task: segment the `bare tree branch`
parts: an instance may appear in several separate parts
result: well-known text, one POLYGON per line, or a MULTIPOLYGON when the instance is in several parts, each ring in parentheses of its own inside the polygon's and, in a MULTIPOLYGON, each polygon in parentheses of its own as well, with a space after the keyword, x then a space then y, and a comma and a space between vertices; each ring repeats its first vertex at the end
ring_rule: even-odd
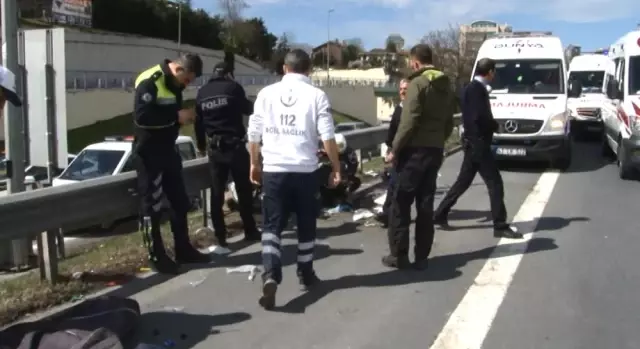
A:
POLYGON ((452 77, 455 82, 457 87, 461 87, 464 82, 469 81, 471 72, 475 58, 475 53, 467 51, 464 44, 464 40, 457 26, 449 25, 448 28, 429 32, 422 38, 421 43, 428 44, 432 48, 434 55, 434 64, 452 77))

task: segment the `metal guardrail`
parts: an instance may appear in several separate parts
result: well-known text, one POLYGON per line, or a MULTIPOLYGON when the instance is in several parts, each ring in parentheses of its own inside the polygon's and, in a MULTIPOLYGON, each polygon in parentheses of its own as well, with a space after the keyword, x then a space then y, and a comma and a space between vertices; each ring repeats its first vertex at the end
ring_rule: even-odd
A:
MULTIPOLYGON (((38 254, 48 256, 40 265, 41 275, 54 283, 57 276, 56 238, 51 237, 60 229, 67 227, 90 226, 136 215, 138 211, 138 200, 136 190, 136 174, 132 172, 84 181, 56 187, 52 187, 13 194, 0 198, 0 241, 6 240, 30 238, 43 232, 46 238, 39 241, 39 246, 45 249, 38 254)), ((184 181, 189 193, 197 195, 203 190, 211 186, 207 157, 185 162, 183 168, 184 181)), ((349 146, 354 149, 363 149, 384 143, 387 135, 388 125, 382 125, 343 133, 349 146)))
MULTIPOLYGON (((70 70, 66 72, 66 87, 67 91, 80 91, 98 89, 131 89, 134 87, 135 79, 138 73, 134 72, 111 72, 89 71, 78 71, 70 70)), ((394 87, 386 79, 370 78, 352 78, 332 77, 328 79, 316 76, 312 78, 313 84, 320 87, 329 86, 362 86, 385 87, 394 87)), ((235 78, 239 83, 245 86, 264 86, 278 81, 281 77, 272 75, 236 75, 235 78)), ((211 74, 207 74, 197 79, 190 87, 199 87, 203 85, 211 78, 211 74)))

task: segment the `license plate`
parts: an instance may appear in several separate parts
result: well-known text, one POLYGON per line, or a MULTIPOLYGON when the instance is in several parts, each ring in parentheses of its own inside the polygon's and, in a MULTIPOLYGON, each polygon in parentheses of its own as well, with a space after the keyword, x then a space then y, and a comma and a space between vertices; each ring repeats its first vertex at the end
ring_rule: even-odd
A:
POLYGON ((509 156, 526 156, 526 149, 518 148, 502 148, 498 147, 496 150, 496 155, 509 156))

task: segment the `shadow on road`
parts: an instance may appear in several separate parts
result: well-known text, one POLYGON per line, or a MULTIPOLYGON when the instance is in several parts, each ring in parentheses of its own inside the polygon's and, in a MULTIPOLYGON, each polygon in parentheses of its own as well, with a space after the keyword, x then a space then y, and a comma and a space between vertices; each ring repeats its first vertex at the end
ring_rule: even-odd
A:
MULTIPOLYGON (((334 291, 366 287, 375 287, 398 286, 433 281, 443 281, 453 279, 463 274, 459 269, 471 261, 489 258, 497 247, 494 246, 475 251, 434 257, 429 261, 429 269, 425 271, 403 271, 393 270, 375 274, 363 275, 350 275, 324 281, 311 291, 304 293, 290 301, 284 306, 276 308, 275 311, 287 313, 304 313, 307 307, 313 304, 334 291)), ((526 254, 558 249, 554 239, 544 238, 531 239, 526 254)), ((510 249, 506 249, 504 253, 509 253, 510 249)))
MULTIPOLYGON (((448 220, 468 220, 477 219, 479 220, 483 218, 482 222, 490 222, 487 224, 451 225, 442 230, 452 231, 453 230, 462 230, 483 229, 492 228, 493 226, 491 222, 490 213, 485 211, 468 210, 460 211, 459 215, 465 218, 456 217, 453 210, 452 211, 448 220)), ((551 216, 545 216, 538 219, 535 227, 534 232, 541 231, 561 230, 573 222, 587 222, 591 219, 587 217, 572 217, 568 218, 551 216)), ((515 222, 511 224, 517 227, 531 223, 529 220, 524 222, 515 222)))
POLYGON ((151 312, 141 314, 140 325, 138 332, 138 341, 142 343, 154 344, 161 348, 170 347, 182 349, 192 348, 207 339, 209 336, 218 334, 223 332, 215 327, 234 324, 246 321, 252 318, 249 313, 241 312, 212 315, 191 314, 180 312, 168 312, 151 312))

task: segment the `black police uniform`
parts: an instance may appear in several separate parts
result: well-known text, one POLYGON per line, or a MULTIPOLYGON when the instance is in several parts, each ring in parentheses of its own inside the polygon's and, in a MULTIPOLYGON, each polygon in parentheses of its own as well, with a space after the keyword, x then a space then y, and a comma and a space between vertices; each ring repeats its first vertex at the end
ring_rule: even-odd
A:
POLYGON ((214 70, 214 77, 198 91, 196 99, 196 118, 195 127, 198 149, 203 152, 207 150, 212 178, 211 199, 211 217, 216 236, 221 246, 226 246, 227 231, 224 219, 223 208, 225 191, 230 173, 235 185, 240 208, 240 215, 243 222, 245 234, 245 240, 257 241, 261 238, 253 216, 252 193, 252 186, 249 179, 250 163, 249 154, 246 147, 246 130, 243 120, 243 115, 250 115, 253 111, 253 103, 247 99, 244 89, 239 83, 226 77, 232 70, 224 63, 219 63, 214 70), (209 144, 207 149, 207 139, 209 144))
POLYGON ((463 144, 464 148, 464 156, 460 171, 456 180, 440 203, 434 214, 434 223, 443 226, 448 226, 448 214, 457 201, 471 185, 478 172, 486 184, 489 193, 495 237, 516 238, 522 238, 521 234, 513 230, 506 222, 507 214, 504 202, 504 188, 503 181, 494 156, 491 149, 493 134, 498 128, 492 114, 489 96, 485 85, 481 81, 475 80, 464 89, 461 103, 464 132, 463 144))
POLYGON ((182 108, 182 93, 183 87, 179 85, 168 66, 169 60, 164 62, 148 69, 138 76, 135 83, 134 122, 135 136, 133 147, 133 158, 137 173, 139 192, 142 198, 141 217, 141 230, 150 255, 151 264, 157 271, 165 273, 177 273, 178 265, 167 256, 161 236, 160 221, 164 198, 170 203, 173 213, 171 219, 171 229, 174 236, 176 263, 201 263, 210 261, 208 256, 200 253, 189 243, 187 214, 191 204, 185 189, 182 173, 182 161, 174 145, 179 133, 178 111, 182 108))

